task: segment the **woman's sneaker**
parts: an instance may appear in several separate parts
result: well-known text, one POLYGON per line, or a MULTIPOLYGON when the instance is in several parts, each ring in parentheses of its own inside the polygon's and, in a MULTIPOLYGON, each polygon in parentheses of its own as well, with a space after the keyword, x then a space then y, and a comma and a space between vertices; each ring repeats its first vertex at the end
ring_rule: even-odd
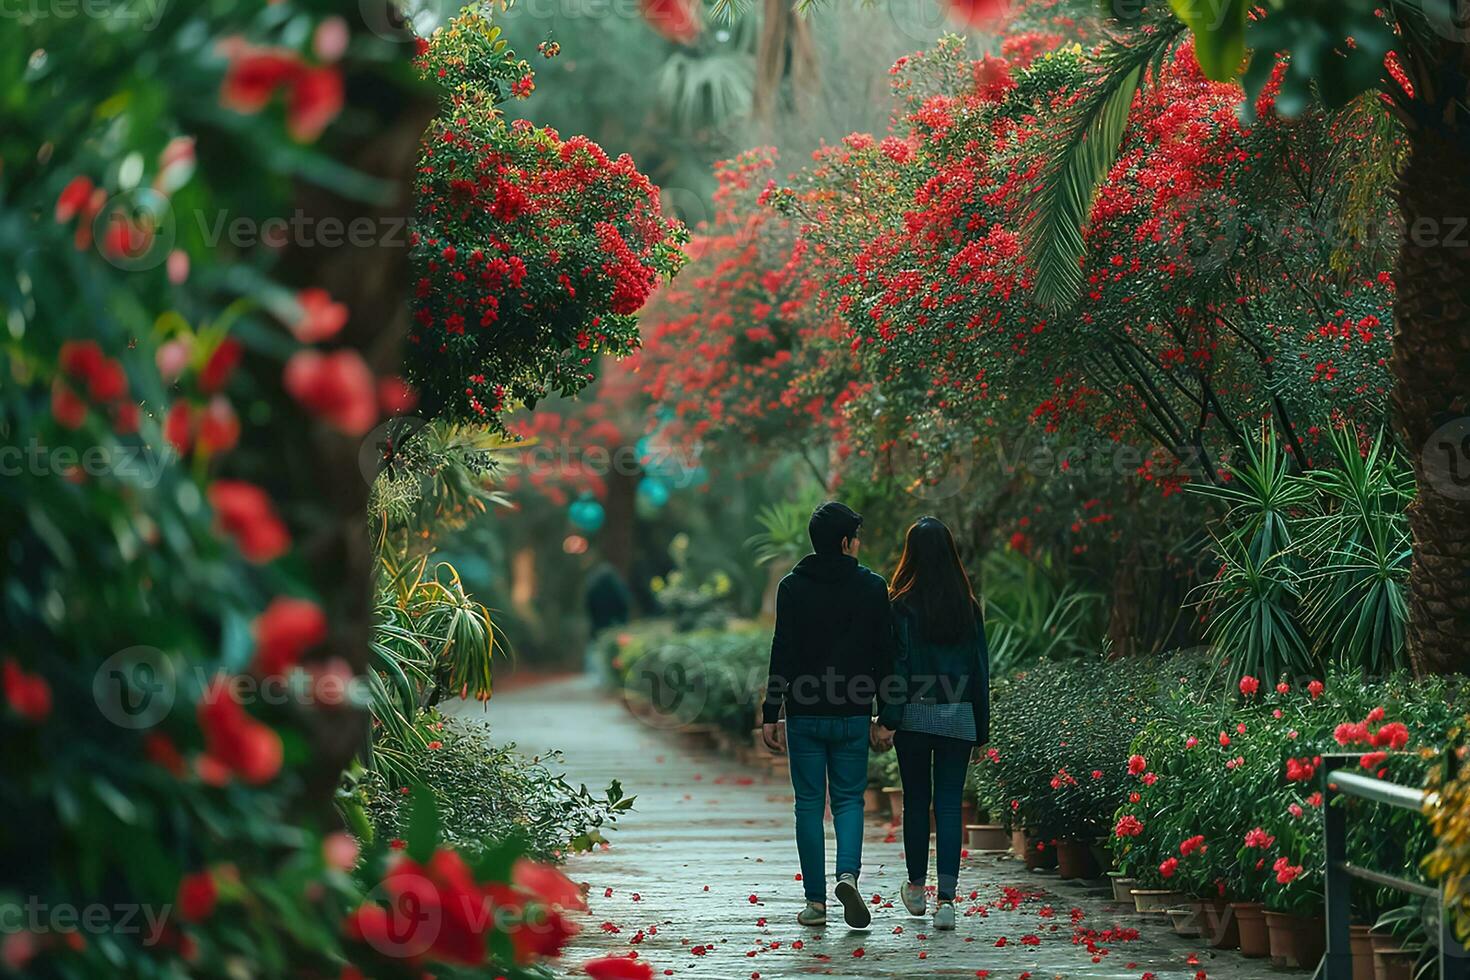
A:
POLYGON ((844 920, 848 927, 855 929, 866 929, 871 923, 871 914, 856 886, 855 877, 849 873, 839 877, 835 890, 836 896, 844 907, 844 920))
POLYGON ((926 909, 926 896, 924 886, 905 882, 901 889, 901 901, 905 908, 911 916, 918 917, 924 916, 926 909))
POLYGON ((813 927, 826 926, 826 913, 824 903, 807 902, 806 906, 799 912, 797 918, 800 925, 813 927))
POLYGON ((953 901, 939 901, 934 916, 934 929, 942 931, 951 931, 955 929, 956 921, 956 915, 953 901))

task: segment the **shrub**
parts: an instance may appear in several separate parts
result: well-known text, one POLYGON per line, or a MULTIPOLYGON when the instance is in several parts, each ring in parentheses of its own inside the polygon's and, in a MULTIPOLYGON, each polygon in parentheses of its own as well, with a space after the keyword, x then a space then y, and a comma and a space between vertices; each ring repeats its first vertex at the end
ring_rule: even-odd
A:
POLYGON ((1043 660, 991 685, 991 740, 980 763, 977 797, 994 818, 1010 827, 1024 827, 1048 839, 1094 840, 1110 830, 1113 813, 1126 797, 1127 746, 1137 728, 1158 709, 1159 665, 1150 659, 1130 659, 1108 663, 1090 659, 1058 662, 1043 660))
MULTIPOLYGON (((1162 885, 1198 896, 1262 902, 1279 911, 1315 913, 1322 907, 1323 840, 1320 815, 1323 757, 1332 752, 1357 754, 1356 765, 1372 773, 1418 786, 1428 762, 1414 752, 1396 751, 1439 745, 1455 715, 1449 705, 1460 696, 1464 681, 1391 679, 1371 683, 1352 673, 1330 674, 1322 687, 1275 687, 1247 678, 1243 686, 1252 693, 1225 699, 1187 683, 1176 685, 1164 711, 1141 728, 1131 746, 1138 761, 1128 802, 1119 808, 1111 843, 1119 868, 1151 885, 1162 885)), ((1349 815, 1349 858, 1366 866, 1413 876, 1430 846, 1428 830, 1419 814, 1343 801, 1355 811, 1349 815)), ((1357 912, 1376 912, 1403 900, 1362 886, 1354 897, 1357 912)))
POLYGON ((770 644, 769 628, 759 624, 734 622, 726 630, 631 634, 629 642, 619 650, 624 692, 647 701, 671 722, 710 725, 737 738, 745 738, 755 723, 755 712, 764 695, 770 644))
MULTIPOLYGON (((528 760, 517 755, 514 744, 493 745, 489 725, 452 718, 428 717, 423 726, 429 741, 415 761, 419 782, 431 792, 439 812, 444 842, 467 853, 476 853, 493 841, 520 841, 529 857, 552 861, 567 852, 585 851, 605 840, 600 830, 632 807, 635 798, 624 796, 620 782, 613 779, 602 796, 593 796, 585 785, 574 787, 546 765, 560 757, 556 752, 528 760)), ((377 837, 402 838, 407 832, 409 794, 376 772, 367 772, 358 783, 359 797, 365 806, 377 837)))

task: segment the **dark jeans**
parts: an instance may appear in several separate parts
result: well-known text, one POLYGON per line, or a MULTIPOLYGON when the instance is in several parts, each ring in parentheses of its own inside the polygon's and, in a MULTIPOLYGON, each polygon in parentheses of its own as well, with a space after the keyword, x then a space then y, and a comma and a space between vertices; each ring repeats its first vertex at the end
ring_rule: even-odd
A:
POLYGON ((956 889, 961 847, 963 790, 972 747, 970 743, 947 737, 900 730, 895 736, 894 743, 903 785, 903 836, 909 883, 920 885, 926 883, 929 849, 931 801, 934 814, 938 898, 952 900, 956 889))
POLYGON ((826 902, 824 809, 829 795, 836 841, 836 874, 859 875, 863 838, 863 797, 867 782, 869 719, 865 717, 834 717, 788 716, 786 723, 787 748, 795 799, 795 832, 805 894, 807 901, 826 902))

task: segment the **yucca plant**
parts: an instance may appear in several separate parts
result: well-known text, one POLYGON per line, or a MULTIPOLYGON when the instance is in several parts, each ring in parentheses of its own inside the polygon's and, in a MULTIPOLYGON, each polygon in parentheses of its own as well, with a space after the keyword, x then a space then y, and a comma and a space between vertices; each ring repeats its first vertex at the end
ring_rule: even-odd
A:
POLYGON ((748 538, 746 544, 754 553, 758 564, 765 565, 775 563, 782 566, 793 564, 808 552, 807 527, 815 504, 808 502, 791 502, 787 501, 765 506, 757 515, 756 520, 763 530, 748 538))
POLYGON ((1328 662, 1359 667, 1368 674, 1381 675, 1405 666, 1406 587, 1412 550, 1404 511, 1415 493, 1410 469, 1380 436, 1361 450, 1356 430, 1327 428, 1334 463, 1301 473, 1293 472, 1292 460, 1269 429, 1257 443, 1245 447, 1244 461, 1230 467, 1231 480, 1221 485, 1189 488, 1226 505, 1225 513, 1211 533, 1221 572, 1199 591, 1209 619, 1207 635, 1233 680, 1245 674, 1267 678, 1313 670, 1328 662))
POLYGON ((1414 494, 1412 471, 1381 435, 1362 453, 1351 431, 1330 430, 1330 441, 1339 465, 1308 472, 1300 481, 1320 494, 1321 513, 1306 520, 1301 548, 1312 567, 1304 576, 1308 624, 1316 637, 1321 655, 1356 665, 1371 674, 1383 674, 1406 665, 1403 655, 1408 611, 1406 588, 1413 551, 1405 511, 1414 494))

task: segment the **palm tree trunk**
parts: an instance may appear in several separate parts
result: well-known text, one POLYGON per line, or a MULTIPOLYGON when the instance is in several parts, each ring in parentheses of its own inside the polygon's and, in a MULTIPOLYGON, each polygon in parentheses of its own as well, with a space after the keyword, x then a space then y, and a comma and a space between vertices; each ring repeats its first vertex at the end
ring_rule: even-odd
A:
POLYGON ((1470 669, 1470 236, 1464 224, 1470 217, 1470 177, 1464 140, 1447 138, 1442 127, 1420 125, 1409 132, 1411 154, 1403 172, 1399 189, 1405 236, 1397 267, 1396 331, 1393 358, 1395 423, 1414 467, 1419 494, 1407 513, 1414 549, 1409 587, 1408 653, 1417 673, 1445 673, 1470 669))

